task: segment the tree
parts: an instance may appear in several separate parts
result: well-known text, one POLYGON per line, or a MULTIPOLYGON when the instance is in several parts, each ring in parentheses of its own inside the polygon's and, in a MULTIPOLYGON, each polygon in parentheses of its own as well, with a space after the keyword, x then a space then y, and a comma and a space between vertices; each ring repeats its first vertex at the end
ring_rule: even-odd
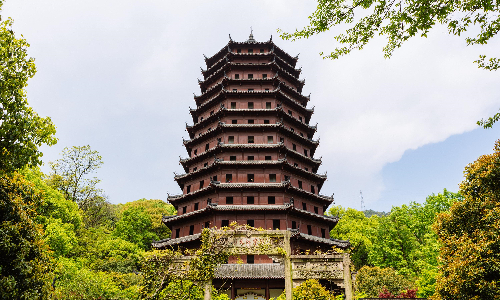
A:
MULTIPOLYGON (((13 171, 26 165, 33 166, 41 164, 42 153, 38 149, 42 144, 53 145, 58 141, 54 136, 56 130, 54 125, 49 117, 41 118, 28 104, 25 90, 28 80, 34 76, 36 69, 33 58, 28 57, 27 50, 29 45, 25 39, 17 39, 12 28, 13 21, 9 18, 8 20, 0 23, 0 174, 13 171)), ((0 12, 2 5, 0 1, 0 12)))
POLYGON ((10 176, 0 176, 0 293, 3 299, 47 299, 50 292, 50 273, 53 269, 48 248, 44 242, 42 226, 34 221, 36 217, 36 212, 43 202, 42 194, 35 190, 33 185, 18 173, 14 173, 10 176))
MULTIPOLYGON (((333 294, 325 289, 317 280, 313 279, 309 279, 299 285, 292 290, 292 300, 334 300, 337 298, 333 294)), ((274 300, 283 300, 287 299, 284 291, 280 296, 274 300)), ((342 295, 340 298, 343 299, 342 295)))
MULTIPOLYGON (((386 36, 388 40, 387 45, 383 48, 384 56, 389 58, 395 49, 401 47, 403 43, 412 37, 417 36, 426 37, 430 30, 438 23, 445 24, 448 28, 448 33, 460 36, 473 26, 478 35, 466 37, 466 45, 485 44, 496 35, 500 27, 500 2, 493 0, 482 1, 474 0, 458 2, 454 1, 410 1, 396 0, 386 1, 380 0, 376 1, 318 0, 318 5, 315 12, 309 17, 310 24, 301 30, 290 33, 283 32, 279 29, 282 38, 286 40, 293 40, 310 37, 316 34, 327 31, 338 25, 356 23, 351 27, 334 38, 341 45, 328 55, 319 54, 325 58, 336 59, 351 52, 355 49, 362 49, 376 34, 386 36)), ((491 58, 488 62, 482 54, 476 62, 480 68, 488 70, 498 70, 500 62, 499 58, 491 58)))
POLYGON ((440 252, 440 261, 439 274, 437 279, 435 299, 500 299, 500 239, 497 239, 500 235, 500 140, 495 143, 494 154, 484 155, 466 167, 464 172, 465 178, 460 185, 460 191, 464 198, 462 201, 456 201, 449 211, 439 215, 434 226, 436 232, 442 245, 440 252))
POLYGON ((123 211, 121 219, 117 222, 116 227, 113 233, 114 236, 119 237, 127 241, 134 243, 144 249, 150 249, 153 239, 158 239, 158 237, 152 230, 152 224, 151 217, 148 215, 143 207, 131 207, 123 211))
POLYGON ((120 213, 121 213, 130 208, 134 207, 139 208, 139 207, 143 208, 146 213, 150 216, 151 222, 152 227, 148 230, 153 233, 160 239, 164 239, 170 237, 171 233, 169 228, 163 224, 162 220, 162 216, 167 215, 175 215, 176 211, 174 207, 170 204, 158 199, 152 199, 148 200, 143 198, 132 202, 128 202, 124 204, 120 207, 120 213))
POLYGON ((371 297, 374 298, 378 297, 380 293, 386 291, 391 294, 398 294, 412 288, 411 282, 405 279, 404 276, 397 274, 392 268, 383 268, 365 266, 359 270, 356 279, 356 293, 363 293, 367 298, 371 297))
POLYGON ((346 209, 339 205, 329 209, 326 215, 335 216, 339 216, 340 219, 337 225, 331 230, 330 235, 331 237, 339 239, 349 240, 351 244, 350 252, 351 256, 351 260, 357 270, 363 266, 369 264, 368 257, 372 247, 375 236, 375 233, 378 227, 380 218, 378 216, 374 216, 367 218, 363 212, 350 208, 346 209))
POLYGON ((108 202, 103 190, 96 186, 101 181, 96 177, 89 178, 89 175, 93 173, 103 165, 102 158, 97 151, 91 149, 89 145, 84 146, 74 146, 70 148, 64 148, 62 154, 62 158, 50 163, 52 171, 47 181, 51 185, 63 193, 64 197, 77 203, 84 213, 85 223, 87 227, 95 227, 102 224, 106 224, 112 227, 116 219, 114 207, 108 202))

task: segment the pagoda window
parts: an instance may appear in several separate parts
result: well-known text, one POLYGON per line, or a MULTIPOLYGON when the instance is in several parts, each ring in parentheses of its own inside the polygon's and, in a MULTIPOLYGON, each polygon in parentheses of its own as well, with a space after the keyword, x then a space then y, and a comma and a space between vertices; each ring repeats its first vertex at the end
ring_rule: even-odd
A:
POLYGON ((230 156, 230 161, 236 161, 236 156, 230 156))
POLYGON ((321 228, 321 232, 322 238, 326 238, 326 230, 323 228, 321 228))
POLYGON ((179 238, 180 234, 180 228, 177 228, 175 232, 175 238, 179 238))
POLYGON ((248 92, 253 92, 255 90, 253 89, 248 89, 248 92))
POLYGON ((267 78, 267 74, 262 74, 262 78, 265 79, 267 78))
POLYGON ((260 53, 264 53, 264 49, 260 49, 260 53))
POLYGON ((209 149, 209 144, 208 142, 205 146, 205 151, 208 151, 209 149))
POLYGON ((304 149, 304 155, 307 156, 308 156, 308 150, 304 149))
POLYGON ((272 160, 271 156, 265 156, 265 160, 272 160))
POLYGON ((237 53, 241 53, 241 49, 237 49, 237 53))
POLYGON ((268 196, 268 204, 275 204, 275 196, 268 196))
POLYGON ((228 143, 230 144, 234 144, 234 136, 228 136, 228 143))
POLYGON ((208 162, 206 162, 205 164, 204 162, 204 167, 207 167, 208 166, 208 162))
POLYGON ((209 228, 210 226, 210 222, 208 221, 206 221, 204 225, 204 228, 209 228))
POLYGON ((221 223, 221 227, 229 227, 229 220, 222 220, 221 223))
POLYGON ((184 215, 187 211, 187 206, 184 206, 183 209, 183 213, 184 215))
POLYGON ((248 143, 254 143, 254 136, 248 136, 248 143))
POLYGON ((269 88, 265 88, 265 91, 269 91, 269 88))
POLYGON ((315 191, 315 186, 313 185, 311 185, 311 193, 313 193, 314 195, 315 191))
POLYGON ((254 182, 254 174, 247 174, 247 182, 254 182))
POLYGON ((305 169, 304 167, 305 171, 309 171, 309 170, 306 166, 305 169))
POLYGON ((307 203, 303 202, 302 203, 302 209, 306 211, 307 211, 307 203))
POLYGON ((248 109, 254 109, 254 102, 248 102, 248 109))
POLYGON ((288 110, 288 113, 291 117, 293 114, 294 113, 290 110, 288 110))
POLYGON ((186 188, 186 193, 190 193, 191 187, 191 185, 188 185, 186 188))
POLYGON ((269 174, 269 181, 272 182, 276 182, 276 174, 269 174))
POLYGON ((218 143, 220 143, 221 142, 221 138, 217 138, 218 143))
POLYGON ((254 196, 247 196, 247 204, 254 204, 254 196))
POLYGON ((276 230, 280 230, 280 220, 278 219, 273 219, 273 229, 276 230))
POLYGON ((194 205, 194 209, 195 211, 199 209, 199 204, 197 201, 194 205))
POLYGON ((213 177, 213 181, 217 181, 217 175, 216 175, 214 176, 213 177))
POLYGON ((254 120, 253 119, 249 119, 248 122, 248 124, 254 124, 254 120))
POLYGON ((314 206, 314 212, 317 214, 319 214, 319 210, 318 207, 314 206))
POLYGON ((235 74, 235 79, 239 79, 239 74, 235 74))
POLYGON ((292 144, 292 148, 295 152, 296 150, 296 144, 292 144))
POLYGON ((303 121, 301 116, 299 116, 299 121, 302 122, 303 121))
POLYGON ((211 117, 214 113, 213 109, 210 113, 210 115, 211 117))
POLYGON ((254 227, 254 225, 255 227, 254 220, 247 220, 247 223, 245 223, 249 226, 254 227))
POLYGON ((200 188, 201 190, 204 186, 204 180, 202 180, 198 183, 200 184, 200 188))
POLYGON ((237 92, 237 89, 235 88, 234 87, 232 91, 234 92, 237 92))
POLYGON ((194 233, 194 225, 190 225, 189 234, 189 235, 193 235, 194 233))
POLYGON ((253 49, 248 49, 248 53, 253 53, 253 49))
POLYGON ((196 157, 197 153, 197 149, 194 150, 194 154, 196 157))
POLYGON ((200 122, 203 121, 204 118, 202 116, 200 119, 200 122))
POLYGON ((302 188, 302 181, 299 180, 298 182, 298 186, 301 190, 302 188))
POLYGON ((294 128, 290 128, 291 131, 294 132, 294 128))
POLYGON ((292 221, 292 229, 297 229, 297 226, 296 221, 292 221))
POLYGON ((254 255, 247 255, 247 264, 254 264, 255 258, 254 260, 254 255))
POLYGON ((268 136, 267 138, 267 142, 270 144, 272 144, 274 140, 273 141, 273 136, 268 136))
POLYGON ((284 138, 280 137, 280 143, 284 143, 284 138))
POLYGON ((197 169, 197 167, 194 167, 193 170, 194 173, 197 169))
POLYGON ((228 183, 232 182, 232 174, 226 174, 226 183, 228 183))
POLYGON ((237 124, 237 120, 232 120, 232 122, 231 120, 232 124, 237 124))
POLYGON ((289 181, 290 180, 290 176, 286 175, 285 174, 284 179, 285 181, 289 181))
POLYGON ((303 137, 304 136, 302 132, 300 132, 300 136, 303 137))
POLYGON ((294 167, 298 167, 298 164, 296 163, 294 163, 294 167))
POLYGON ((253 74, 248 74, 248 79, 253 79, 253 74))
POLYGON ((231 104, 231 109, 236 109, 236 102, 231 102, 231 103, 230 106, 231 104))
POLYGON ((254 156, 249 156, 248 155, 247 160, 252 161, 254 160, 254 156))
POLYGON ((264 124, 270 124, 270 120, 264 120, 264 124))
MULTIPOLYGON (((266 109, 271 109, 271 102, 266 102, 266 109)), ((268 90, 267 88, 266 90, 268 90)))
POLYGON ((309 235, 312 235, 312 226, 311 225, 307 225, 307 230, 309 235))
POLYGON ((233 197, 226 197, 226 204, 233 204, 233 197))

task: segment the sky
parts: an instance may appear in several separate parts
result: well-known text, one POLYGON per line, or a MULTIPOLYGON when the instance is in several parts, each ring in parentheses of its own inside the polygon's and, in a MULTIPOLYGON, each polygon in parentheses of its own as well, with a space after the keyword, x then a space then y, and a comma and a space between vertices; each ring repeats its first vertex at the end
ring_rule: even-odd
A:
MULTIPOLYGON (((366 209, 386 211, 411 201, 423 202, 428 195, 446 190, 457 191, 465 166, 484 154, 491 153, 495 142, 500 137, 500 124, 487 131, 476 125, 476 121, 494 114, 500 107, 500 73, 481 70, 472 62, 481 54, 497 56, 500 42, 497 36, 487 45, 467 47, 464 37, 449 36, 445 27, 439 25, 425 38, 413 38, 395 51, 391 60, 383 57, 384 37, 378 37, 361 51, 356 51, 338 60, 323 60, 318 53, 333 51, 336 45, 334 38, 345 26, 307 39, 293 42, 280 40, 277 30, 292 31, 307 25, 307 17, 315 10, 316 2, 308 0, 230 1, 88 0, 84 1, 50 0, 6 0, 1 19, 14 18, 14 32, 30 42, 29 54, 36 59, 37 73, 27 88, 29 104, 42 116, 50 116, 57 127, 58 145, 42 148, 44 162, 57 160, 65 147, 88 145, 102 155, 104 164, 95 175, 112 203, 124 203, 142 198, 167 200, 167 194, 181 194, 172 172, 183 173, 178 157, 187 157, 181 138, 188 138, 184 123, 191 123, 189 107, 195 107, 193 94, 200 95, 197 79, 203 79, 199 67, 206 68, 203 55, 212 56, 229 42, 229 33, 234 41, 246 41, 251 27, 258 42, 272 39, 281 48, 293 56, 300 54, 297 66, 302 68, 301 78, 307 80, 302 94, 311 95, 310 107, 316 107, 310 124, 319 124, 315 138, 320 138, 320 145, 315 155, 324 161, 318 172, 329 175, 320 193, 334 196, 336 204, 361 210, 361 190, 366 209)), ((50 171, 46 163, 41 170, 50 171)))

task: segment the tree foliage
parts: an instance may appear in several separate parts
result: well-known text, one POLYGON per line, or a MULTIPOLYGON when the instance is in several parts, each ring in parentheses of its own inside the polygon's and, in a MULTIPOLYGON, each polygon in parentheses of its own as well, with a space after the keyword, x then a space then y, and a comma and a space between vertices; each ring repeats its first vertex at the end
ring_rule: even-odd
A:
POLYGON ((123 239, 141 246, 144 249, 150 249, 152 241, 158 239, 158 237, 152 230, 152 220, 143 207, 133 207, 133 206, 124 210, 119 221, 116 224, 116 228, 112 234, 123 239))
MULTIPOLYGON (((55 128, 49 117, 42 118, 28 105, 26 90, 28 79, 32 78, 36 72, 34 59, 29 57, 27 51, 29 45, 25 39, 16 37, 12 28, 13 21, 9 19, 0 23, 0 175, 5 172, 12 172, 27 165, 34 166, 41 164, 40 158, 43 154, 37 149, 43 144, 52 145, 56 143, 55 128)), ((0 11, 2 4, 0 1, 0 11)))
POLYGON ((498 238, 500 234, 500 141, 496 141, 493 154, 483 155, 474 162, 466 167, 464 172, 465 178, 459 187, 464 199, 455 203, 448 212, 440 214, 434 227, 442 244, 440 255, 441 264, 436 286, 436 299, 500 299, 500 242, 498 238))
POLYGON ((356 290, 358 293, 362 293, 368 297, 377 298, 379 294, 385 290, 392 294, 398 294, 412 288, 412 283, 403 276, 396 273, 394 269, 390 268, 384 268, 363 266, 358 272, 356 279, 356 290))
POLYGON ((43 202, 43 195, 35 190, 31 183, 18 173, 14 173, 10 176, 0 176, 0 293, 3 299, 46 299, 50 293, 50 274, 52 267, 49 250, 43 239, 43 227, 35 222, 36 212, 43 202))
MULTIPOLYGON (((299 285, 292 290, 292 300, 328 300, 343 299, 342 295, 338 298, 330 292, 325 289, 317 280, 313 279, 309 279, 299 285)), ((285 291, 280 296, 273 300, 286 300, 285 291)))
MULTIPOLYGON (((282 39, 293 40, 309 37, 329 30, 333 27, 345 24, 355 24, 344 32, 337 35, 333 38, 341 45, 329 54, 321 55, 325 58, 336 59, 356 49, 363 49, 376 34, 387 37, 387 43, 383 50, 385 57, 391 57, 394 50, 400 47, 409 39, 415 36, 427 37, 430 30, 437 24, 442 24, 446 25, 450 34, 461 36, 469 29, 474 28, 474 34, 465 38, 467 45, 481 45, 486 44, 500 31, 500 3, 495 0, 478 1, 478 0, 446 2, 440 1, 410 1, 396 0, 386 1, 380 0, 376 1, 318 0, 318 4, 316 9, 309 18, 309 25, 292 33, 283 32, 279 29, 282 39)), ((498 59, 494 58, 487 61, 483 54, 476 62, 478 66, 488 70, 498 70, 498 59)))

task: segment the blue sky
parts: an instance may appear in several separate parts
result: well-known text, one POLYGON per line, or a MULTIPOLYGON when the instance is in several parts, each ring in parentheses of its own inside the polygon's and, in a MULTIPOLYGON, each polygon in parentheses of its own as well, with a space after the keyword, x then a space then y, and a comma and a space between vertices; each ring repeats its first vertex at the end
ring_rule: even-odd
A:
POLYGON ((273 39, 281 48, 293 55, 300 53, 298 64, 306 81, 303 93, 311 96, 310 106, 316 106, 311 124, 319 123, 316 138, 322 137, 317 156, 324 157, 319 172, 328 172, 328 179, 321 192, 327 195, 335 194, 336 204, 359 208, 359 190, 363 191, 366 208, 389 211, 391 206, 416 201, 424 201, 427 194, 440 192, 444 188, 456 191, 464 166, 482 154, 490 153, 499 134, 499 125, 490 130, 479 129, 475 122, 496 112, 500 107, 500 73, 479 70, 472 62, 481 54, 497 55, 500 44, 498 36, 485 46, 467 47, 463 37, 448 36, 446 28, 438 26, 425 38, 414 38, 395 51, 391 59, 383 59, 384 38, 377 38, 366 47, 336 61, 322 60, 318 53, 334 50, 334 31, 293 43, 280 40, 276 32, 277 27, 289 31, 306 25, 307 17, 314 9, 315 1, 288 0, 234 2, 221 0, 211 1, 110 0, 66 1, 6 0, 1 17, 13 17, 15 33, 23 35, 31 45, 29 54, 36 58, 38 73, 29 83, 28 96, 30 103, 39 114, 51 117, 57 127, 58 145, 42 148, 45 162, 55 160, 64 147, 88 144, 103 155, 104 165, 96 175, 102 180, 101 185, 113 203, 123 203, 141 198, 166 199, 168 193, 180 193, 172 172, 182 173, 178 156, 187 157, 181 138, 186 137, 185 122, 191 123, 188 107, 194 107, 193 93, 200 94, 197 78, 202 78, 199 68, 204 66, 203 54, 210 56, 227 44, 229 34, 237 41, 247 40, 252 25, 256 40, 273 39))

